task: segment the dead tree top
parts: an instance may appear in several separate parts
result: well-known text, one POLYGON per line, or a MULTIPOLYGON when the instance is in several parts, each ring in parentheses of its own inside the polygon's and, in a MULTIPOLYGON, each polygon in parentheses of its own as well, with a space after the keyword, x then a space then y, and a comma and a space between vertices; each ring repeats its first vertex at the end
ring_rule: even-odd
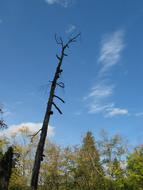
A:
POLYGON ((74 43, 78 40, 76 39, 82 34, 80 33, 79 33, 73 37, 70 37, 68 41, 65 43, 64 42, 62 38, 63 37, 58 37, 56 33, 55 35, 55 39, 56 43, 62 47, 62 49, 65 49, 70 47, 68 46, 72 43, 74 43))
MULTIPOLYGON (((69 48, 69 46, 71 43, 75 43, 77 40, 77 38, 82 34, 80 33, 79 33, 73 37, 70 37, 68 41, 65 44, 64 42, 62 38, 63 37, 58 37, 56 33, 55 36, 55 40, 57 44, 61 46, 62 50, 61 48, 61 53, 60 57, 59 55, 56 55, 57 59, 58 59, 60 64, 58 65, 61 65, 62 61, 64 56, 69 56, 66 54, 65 53, 66 48, 69 48)), ((32 135, 30 135, 31 139, 31 142, 33 142, 34 137, 38 135, 42 130, 42 128, 40 128, 37 132, 32 135)), ((62 112, 59 107, 54 103, 56 102, 52 102, 52 104, 59 113, 62 114, 62 112)), ((62 88, 66 87, 65 86, 63 82, 56 82, 56 85, 62 88)), ((54 94, 53 97, 53 98, 57 98, 59 100, 63 103, 65 103, 65 101, 61 98, 58 96, 54 94)), ((57 74, 59 75, 58 79, 60 76, 60 75, 63 71, 62 69, 58 69, 57 72, 57 74)), ((53 82, 53 81, 49 81, 51 84, 52 86, 53 82)), ((51 111, 51 114, 53 114, 53 111, 51 111)))

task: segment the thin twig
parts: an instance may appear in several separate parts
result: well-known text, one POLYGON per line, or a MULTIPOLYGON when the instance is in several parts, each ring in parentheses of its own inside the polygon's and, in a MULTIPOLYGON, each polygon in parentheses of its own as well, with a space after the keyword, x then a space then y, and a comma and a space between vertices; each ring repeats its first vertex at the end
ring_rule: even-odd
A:
POLYGON ((32 135, 28 135, 31 137, 31 142, 33 142, 34 137, 37 136, 42 129, 41 127, 37 132, 32 135))
POLYGON ((61 83, 56 83, 59 87, 64 88, 65 88, 65 86, 63 82, 59 82, 61 83))

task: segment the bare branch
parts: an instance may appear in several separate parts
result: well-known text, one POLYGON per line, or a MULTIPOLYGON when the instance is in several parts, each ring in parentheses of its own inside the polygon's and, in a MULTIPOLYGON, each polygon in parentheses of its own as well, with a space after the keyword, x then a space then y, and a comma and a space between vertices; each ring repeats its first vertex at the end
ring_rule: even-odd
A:
POLYGON ((68 55, 64 53, 64 56, 68 56, 68 55))
POLYGON ((61 37, 59 38, 58 39, 57 34, 55 34, 55 40, 57 44, 62 46, 63 49, 64 44, 62 38, 61 37))
MULTIPOLYGON (((62 88, 65 88, 65 84, 62 82, 58 82, 60 83, 56 83, 56 85, 62 88)), ((54 81, 49 81, 51 83, 54 81)))
POLYGON ((65 103, 65 101, 61 98, 58 96, 54 95, 54 97, 55 97, 61 101, 61 102, 65 103))
POLYGON ((38 135, 42 129, 41 127, 37 132, 32 135, 28 135, 31 137, 31 142, 33 142, 34 137, 38 135))
POLYGON ((70 38, 68 42, 64 45, 64 48, 69 48, 69 45, 72 43, 76 42, 78 37, 81 36, 81 33, 78 33, 77 35, 72 38, 70 38))
POLYGON ((6 128, 7 128, 7 126, 4 121, 5 120, 0 119, 0 127, 1 129, 6 128))
POLYGON ((59 109, 57 105, 53 102, 52 104, 53 104, 56 109, 57 109, 60 114, 62 114, 61 110, 59 109))
POLYGON ((64 88, 65 88, 65 86, 63 82, 59 82, 61 83, 56 83, 59 87, 64 88))
MULTIPOLYGON (((71 43, 75 43, 77 40, 77 39, 81 34, 82 33, 78 33, 77 35, 69 39, 67 43, 65 45, 62 38, 60 37, 58 38, 56 33, 55 35, 55 40, 58 45, 61 45, 63 50, 67 48, 69 48, 69 46, 71 43)), ((58 56, 57 58, 59 59, 61 57, 58 56)), ((64 56, 67 56, 65 53, 64 56)))
POLYGON ((56 54, 57 59, 60 61, 62 59, 56 54))

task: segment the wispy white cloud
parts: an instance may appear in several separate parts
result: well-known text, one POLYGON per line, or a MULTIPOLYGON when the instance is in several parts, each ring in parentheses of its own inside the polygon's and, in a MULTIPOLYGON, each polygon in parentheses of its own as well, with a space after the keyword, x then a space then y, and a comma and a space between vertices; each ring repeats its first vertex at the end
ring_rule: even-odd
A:
POLYGON ((125 109, 113 107, 114 108, 108 108, 104 111, 106 111, 105 116, 106 117, 112 117, 122 115, 129 115, 129 113, 127 109, 125 109))
POLYGON ((113 103, 103 104, 100 102, 92 102, 89 107, 89 113, 95 114, 102 113, 103 113, 104 116, 106 111, 107 109, 108 111, 108 109, 113 107, 114 104, 113 103))
POLYGON ((95 114, 103 114, 104 117, 111 117, 125 115, 129 115, 129 113, 127 109, 123 108, 116 107, 116 104, 113 102, 111 102, 111 99, 113 99, 114 91, 115 86, 114 85, 102 84, 103 85, 97 84, 96 86, 92 88, 90 94, 89 92, 88 96, 84 97, 84 101, 88 101, 88 113, 95 114))
POLYGON ((124 33, 126 33, 122 30, 119 30, 112 33, 107 35, 108 34, 105 35, 101 42, 101 47, 100 54, 98 59, 98 63, 99 61, 101 67, 98 73, 98 77, 96 79, 98 82, 93 86, 88 94, 83 100, 88 101, 88 113, 96 114, 99 113, 104 115, 104 117, 111 117, 124 115, 128 115, 129 113, 127 109, 123 108, 117 107, 113 100, 114 91, 115 87, 116 86, 111 83, 109 83, 109 79, 107 75, 103 75, 111 70, 110 69, 118 63, 120 59, 122 50, 125 46, 124 39, 124 33))
POLYGON ((124 109, 116 107, 115 108, 115 104, 113 103, 108 103, 104 104, 100 103, 92 103, 89 108, 89 113, 95 114, 99 114, 99 113, 103 114, 103 116, 107 118, 112 117, 124 115, 129 115, 128 109, 122 108, 124 109))
POLYGON ((101 65, 102 65, 100 73, 103 73, 107 71, 112 67, 118 63, 120 59, 122 50, 123 50, 125 46, 124 39, 124 33, 126 33, 122 30, 119 30, 104 36, 101 42, 101 46, 100 55, 98 60, 101 65))
POLYGON ((123 108, 120 108, 116 107, 115 103, 108 101, 112 98, 114 91, 114 86, 112 85, 104 85, 100 86, 99 83, 97 86, 92 89, 92 90, 86 98, 84 98, 84 100, 88 100, 89 103, 88 106, 89 111, 87 112, 94 114, 98 114, 100 113, 104 115, 104 117, 111 117, 124 115, 128 115, 128 110, 123 108))
POLYGON ((112 85, 104 85, 98 84, 92 88, 90 93, 89 93, 88 97, 93 97, 94 99, 101 98, 99 99, 104 98, 111 96, 113 93, 114 86, 112 85))
POLYGON ((71 24, 67 27, 67 28, 65 32, 66 33, 68 34, 74 32, 76 30, 76 26, 71 24))
POLYGON ((89 113, 100 113, 105 112, 106 109, 110 107, 113 107, 113 103, 109 103, 107 102, 108 98, 112 96, 114 90, 114 86, 113 85, 101 84, 99 83, 93 87, 89 93, 88 96, 84 97, 84 100, 88 100, 88 105, 89 113))
MULTIPOLYGON (((38 123, 26 122, 28 123, 23 123, 9 126, 8 128, 0 132, 0 136, 4 136, 9 137, 14 134, 18 134, 18 133, 23 127, 28 129, 31 134, 32 134, 36 132, 41 128, 42 124, 43 123, 38 123)), ((54 136, 54 127, 50 126, 49 125, 48 136, 50 137, 54 136)))
POLYGON ((70 6, 72 4, 72 0, 45 0, 45 2, 51 5, 58 4, 66 8, 70 6))
POLYGON ((3 22, 2 18, 1 20, 0 18, 0 24, 4 23, 3 22))

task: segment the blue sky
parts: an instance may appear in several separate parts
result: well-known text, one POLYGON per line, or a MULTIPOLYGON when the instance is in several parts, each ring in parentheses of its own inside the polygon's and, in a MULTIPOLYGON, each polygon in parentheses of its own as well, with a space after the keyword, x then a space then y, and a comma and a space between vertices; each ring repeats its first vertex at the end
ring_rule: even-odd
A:
POLYGON ((142 73, 143 69, 142 61, 143 57, 142 51, 143 47, 143 26, 142 22, 143 16, 143 4, 142 0, 131 1, 104 0, 0 0, 0 68, 1 72, 0 77, 0 102, 3 104, 6 111, 4 117, 11 129, 24 123, 35 125, 42 122, 46 106, 49 88, 48 81, 52 79, 55 69, 57 63, 56 56, 60 49, 55 42, 54 35, 56 33, 66 39, 70 36, 80 31, 82 34, 77 43, 70 47, 67 52, 69 56, 65 58, 63 66, 64 72, 61 79, 65 84, 65 90, 58 89, 56 93, 66 100, 66 105, 60 105, 63 111, 63 116, 58 115, 54 110, 55 115, 51 118, 50 125, 54 127, 54 134, 53 140, 62 145, 79 143, 82 137, 87 130, 91 130, 97 138, 101 130, 104 129, 111 135, 117 133, 121 134, 129 139, 130 143, 134 145, 143 143, 143 133, 142 129, 143 117, 143 90, 142 85, 143 77, 142 73))

